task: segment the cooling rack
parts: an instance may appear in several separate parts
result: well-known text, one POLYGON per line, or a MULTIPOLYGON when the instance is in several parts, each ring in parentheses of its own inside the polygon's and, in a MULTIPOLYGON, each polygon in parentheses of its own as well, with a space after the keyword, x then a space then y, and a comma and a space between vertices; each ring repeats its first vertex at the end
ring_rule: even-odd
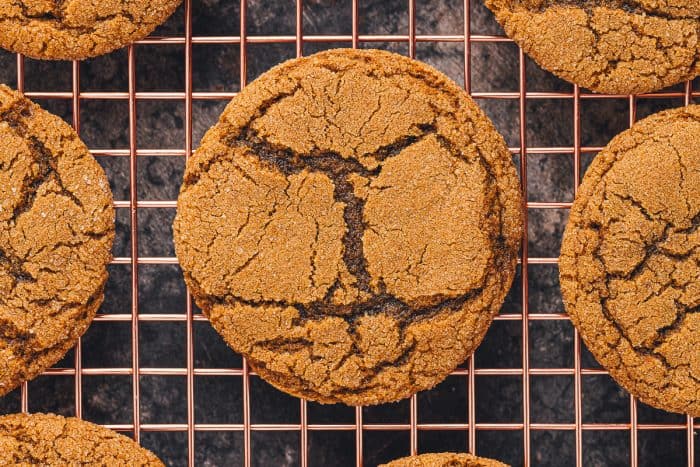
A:
MULTIPOLYGON (((69 394, 68 414, 88 418, 133 437, 173 465, 220 465, 238 462, 244 465, 311 465, 331 462, 336 455, 339 464, 368 465, 387 459, 389 451, 405 455, 446 446, 440 438, 455 440, 455 449, 501 458, 517 465, 609 465, 609 448, 621 450, 622 465, 650 465, 656 458, 647 456, 666 442, 678 465, 696 466, 698 419, 676 416, 639 416, 643 406, 621 390, 604 393, 603 400, 612 393, 625 418, 606 417, 609 400, 594 401, 584 388, 610 379, 591 359, 562 309, 542 311, 533 302, 533 269, 542 265, 556 270, 557 255, 532 256, 534 231, 543 228, 542 211, 567 212, 572 199, 542 200, 529 197, 528 156, 566 158, 574 194, 588 161, 602 146, 584 145, 586 128, 582 126, 582 108, 612 100, 623 102, 630 126, 637 118, 639 103, 659 99, 687 105, 700 95, 693 82, 662 92, 635 96, 591 94, 575 86, 566 91, 534 91, 529 85, 528 67, 534 66, 510 40, 500 34, 472 33, 471 16, 479 0, 459 0, 453 14, 462 18, 463 27, 457 34, 421 34, 418 8, 432 8, 432 2, 407 1, 407 27, 403 34, 361 34, 361 0, 349 0, 350 24, 339 34, 305 34, 305 9, 319 0, 294 0, 294 34, 280 35, 249 34, 248 1, 240 0, 238 16, 227 19, 237 26, 238 35, 194 35, 192 19, 209 6, 205 1, 185 0, 181 12, 184 34, 154 35, 129 47, 126 52, 126 90, 86 91, 81 88, 81 62, 70 64, 70 91, 25 90, 27 58, 16 56, 16 86, 35 101, 63 101, 69 108, 68 117, 77 132, 92 101, 117 101, 125 105, 128 148, 89 147, 98 160, 120 159, 128 162, 127 177, 114 182, 129 198, 114 201, 128 225, 126 255, 116 254, 112 266, 130 268, 128 286, 118 298, 123 308, 98 314, 94 326, 109 323, 128 327, 118 344, 128 348, 130 365, 85 365, 93 347, 109 348, 113 340, 102 343, 82 339, 70 356, 40 377, 49 392, 69 394), (519 273, 510 296, 493 327, 506 322, 516 337, 516 351, 499 339, 514 340, 506 332, 486 339, 489 349, 508 348, 507 364, 497 349, 479 365, 480 351, 449 377, 447 383, 398 405, 377 409, 352 408, 335 411, 276 393, 259 380, 243 359, 233 358, 229 366, 198 364, 197 349, 218 337, 197 330, 208 324, 187 293, 183 312, 148 312, 141 307, 146 292, 139 278, 146 269, 177 268, 176 257, 142 255, 139 246, 144 212, 175 209, 176 199, 140 199, 139 166, 147 157, 186 159, 196 147, 195 107, 198 102, 215 101, 220 108, 237 93, 224 90, 194 90, 194 51, 205 55, 209 47, 224 46, 237 49, 240 88, 250 80, 249 65, 265 44, 293 46, 296 57, 316 48, 405 46, 404 52, 413 58, 423 44, 454 44, 461 47, 463 86, 482 107, 499 101, 508 103, 517 136, 510 148, 519 169, 530 222, 524 234, 519 273), (140 109, 151 101, 171 101, 184 105, 184 146, 141 148, 138 136, 146 123, 138 118, 140 109), (182 90, 173 91, 140 91, 137 85, 137 55, 145 47, 181 46, 182 90), (516 50, 512 65, 516 78, 516 90, 472 91, 474 48, 483 44, 516 50), (562 101, 571 106, 571 145, 528 144, 531 104, 562 101), (176 324, 185 354, 182 365, 150 365, 144 357, 153 346, 143 338, 145 325, 161 329, 176 324), (563 364, 540 365, 534 355, 541 323, 566 327, 573 338, 560 344, 570 346, 571 358, 563 364), (180 417, 160 416, 175 411, 165 406, 155 413, 143 392, 148 377, 176 377, 182 383, 180 417), (119 401, 130 422, 122 422, 116 414, 103 413, 100 418, 88 413, 85 407, 111 390, 110 376, 128 380, 128 397, 119 401), (484 406, 485 392, 509 386, 518 396, 503 404, 515 404, 512 420, 490 420, 485 414, 494 408, 484 406), (256 417, 254 400, 258 397, 274 412, 276 403, 295 406, 293 423, 269 422, 263 417, 256 417), (534 395, 550 384, 567 392, 565 407, 552 417, 547 402, 553 395, 534 395), (229 457, 209 457, 207 443, 222 441, 207 434, 232 434, 234 441, 224 447, 235 452, 229 457), (276 435, 292 433, 287 449, 279 456, 266 450, 276 435), (225 380, 216 394, 235 393, 231 408, 209 393, 209 380, 225 380), (217 411, 235 413, 236 420, 212 422, 199 414, 210 414, 217 411), (332 451, 324 450, 324 462, 315 454, 324 439, 335 437, 332 451), (101 388, 93 389, 87 381, 104 377, 101 388), (71 383, 54 386, 45 381, 61 379, 71 383), (392 410, 404 415, 392 419, 392 410), (428 411, 444 414, 425 417, 428 411), (380 440, 389 439, 391 450, 380 440)), ((46 389, 36 391, 26 382, 2 408, 29 411, 48 409, 46 389)), ((176 187, 181 179, 174 177, 166 182, 176 187)), ((167 383, 157 388, 167 392, 171 385, 167 383)), ((552 288, 537 293, 552 294, 552 288)))

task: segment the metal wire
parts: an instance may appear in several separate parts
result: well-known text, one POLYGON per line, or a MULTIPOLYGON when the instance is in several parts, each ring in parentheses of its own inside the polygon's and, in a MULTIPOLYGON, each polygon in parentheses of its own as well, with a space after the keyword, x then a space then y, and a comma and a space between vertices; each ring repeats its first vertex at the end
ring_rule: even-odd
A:
MULTIPOLYGON (((74 368, 51 368, 44 373, 49 376, 73 376, 74 382, 76 416, 83 415, 83 375, 123 375, 132 377, 132 424, 105 425, 113 429, 130 432, 138 442, 143 432, 185 432, 187 436, 187 458, 189 466, 195 464, 195 440, 197 433, 211 431, 243 432, 244 466, 250 466, 255 455, 251 450, 251 433, 262 431, 300 431, 299 457, 302 467, 308 466, 309 431, 346 431, 355 433, 356 465, 363 465, 363 433, 367 431, 404 430, 409 432, 411 453, 418 453, 418 433, 422 431, 447 430, 464 432, 469 451, 477 453, 476 433, 483 430, 514 430, 523 432, 523 466, 531 465, 531 432, 541 430, 574 431, 576 466, 583 466, 583 432, 590 430, 613 430, 630 432, 630 466, 639 465, 638 432, 649 430, 674 430, 687 432, 687 459, 689 467, 695 466, 694 433, 700 424, 688 415, 686 423, 666 424, 642 424, 637 421, 637 402, 630 396, 630 423, 582 423, 582 376, 607 375, 606 370, 582 368, 580 335, 574 330, 574 368, 532 368, 529 353, 529 322, 569 320, 565 313, 541 313, 529 309, 528 265, 558 263, 557 258, 528 257, 527 227, 523 239, 521 269, 522 313, 513 313, 506 310, 495 318, 499 321, 520 321, 522 326, 522 360, 520 368, 476 368, 474 357, 451 375, 466 378, 467 423, 419 423, 417 396, 411 397, 409 423, 364 423, 362 408, 355 408, 355 423, 331 424, 309 424, 307 402, 300 400, 300 422, 289 424, 254 424, 251 420, 251 392, 250 377, 255 375, 244 359, 240 368, 196 368, 194 359, 193 324, 207 319, 194 313, 191 297, 188 291, 186 313, 158 314, 139 313, 139 266, 177 264, 175 257, 138 257, 138 209, 175 208, 175 200, 139 201, 137 187, 137 165, 140 158, 146 156, 190 157, 193 149, 193 102, 201 100, 227 100, 235 96, 236 92, 193 92, 192 46, 202 44, 238 44, 240 49, 240 83, 243 88, 247 81, 247 44, 294 43, 297 57, 303 55, 304 44, 336 42, 356 48, 365 43, 384 42, 407 42, 409 56, 415 57, 417 43, 451 42, 464 44, 464 87, 476 100, 495 99, 517 100, 519 117, 519 145, 509 150, 519 157, 524 198, 527 199, 527 154, 570 154, 573 158, 574 194, 578 191, 581 172, 581 154, 599 151, 603 148, 581 146, 581 101, 628 97, 616 95, 582 94, 577 85, 572 92, 533 92, 527 90, 526 63, 524 53, 519 49, 518 92, 471 92, 471 48, 473 43, 511 43, 509 38, 491 35, 472 35, 470 27, 470 0, 463 1, 464 15, 463 35, 416 35, 416 0, 408 0, 408 29, 406 35, 359 35, 359 0, 351 0, 352 29, 350 35, 305 35, 303 29, 303 0, 296 0, 295 35, 247 36, 247 1, 240 0, 240 34, 236 36, 194 36, 192 30, 192 0, 184 0, 185 37, 150 37, 128 47, 128 92, 80 92, 80 62, 72 63, 72 90, 68 92, 26 92, 27 97, 38 99, 63 99, 71 101, 73 127, 80 133, 80 102, 95 99, 128 101, 129 114, 129 148, 121 150, 90 149, 94 156, 129 157, 130 200, 115 200, 115 208, 129 208, 131 225, 131 256, 114 258, 112 264, 131 265, 131 311, 127 314, 98 314, 96 322, 131 323, 132 367, 98 368, 83 368, 81 364, 82 342, 75 349, 74 368), (175 100, 185 102, 185 145, 183 149, 139 149, 137 139, 137 110, 139 102, 149 100, 175 100), (140 92, 136 90, 136 54, 140 45, 184 44, 185 88, 183 92, 140 92), (242 380, 243 408, 243 424, 215 424, 195 423, 195 381, 195 377, 240 376, 242 380), (528 147, 526 138, 527 118, 526 105, 528 100, 559 99, 574 101, 574 147, 528 147), (187 381, 187 422, 183 424, 141 423, 140 376, 185 376, 187 381), (477 423, 476 376, 515 376, 522 378, 522 423, 477 423), (184 322, 186 326, 186 368, 144 368, 139 365, 139 324, 184 322), (532 423, 530 400, 530 376, 574 376, 574 423, 532 423)), ((638 99, 683 98, 686 105, 700 95, 700 90, 694 92, 692 82, 687 82, 683 92, 661 92, 629 97, 630 125, 635 121, 638 99)), ((571 202, 526 202, 526 209, 569 209, 571 202)), ((24 57, 17 55, 17 88, 24 92, 24 57)), ((26 383, 21 386, 21 411, 28 412, 30 395, 26 383)))

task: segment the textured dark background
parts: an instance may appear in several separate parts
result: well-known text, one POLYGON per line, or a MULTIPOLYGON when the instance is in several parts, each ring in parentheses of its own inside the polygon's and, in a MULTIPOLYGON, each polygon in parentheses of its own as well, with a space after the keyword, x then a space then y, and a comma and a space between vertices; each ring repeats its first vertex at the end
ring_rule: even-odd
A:
MULTIPOLYGON (((83 376, 83 418, 99 423, 132 423, 131 376, 83 376)), ((82 100, 80 117, 82 138, 93 149, 128 149, 128 104, 126 100, 82 100)), ((185 108, 183 100, 138 101, 138 148, 185 148, 185 108)), ((513 43, 474 43, 472 47, 472 90, 476 91, 518 91, 518 49, 513 43)), ((140 45, 136 47, 137 91, 184 91, 184 45, 140 45)), ((569 99, 529 99, 526 110, 528 147, 573 146, 573 101, 569 99)), ((242 423, 242 381, 240 377, 195 377, 196 423, 242 423)), ((520 376, 476 376, 476 421, 480 423, 522 422, 522 380, 520 376)), ((530 201, 573 201, 573 158, 571 154, 528 154, 528 197, 530 201)), ((141 376, 141 423, 186 423, 186 377, 141 376)), ((185 313, 185 287, 177 265, 142 265, 139 270, 140 313, 185 313)), ((239 46, 234 44, 193 46, 194 91, 237 91, 239 87, 239 46)), ((574 332, 568 320, 531 321, 528 353, 532 368, 573 368, 574 332)), ((131 367, 130 323, 95 323, 83 339, 83 368, 131 367)), ((574 423, 574 376, 531 376, 531 421, 539 423, 574 423)), ((140 367, 186 367, 185 323, 168 323, 140 323, 140 367)), ((607 376, 583 376, 583 423, 627 423, 630 419, 629 396, 607 376)), ((433 390, 418 395, 419 423, 467 423, 467 378, 453 376, 433 390)), ((628 99, 582 100, 581 111, 582 145, 601 146, 629 124, 628 99)), ((522 325, 520 321, 496 321, 476 354, 476 368, 520 368, 522 364, 522 325)), ((176 200, 184 165, 183 157, 140 157, 138 164, 138 195, 140 200, 176 200)), ((251 377, 252 423, 299 423, 299 401, 275 390, 257 377, 251 377)), ((408 26, 407 0, 360 0, 360 34, 406 34, 408 26)), ((81 91, 128 91, 126 49, 81 64, 81 91)), ((531 257, 557 257, 568 211, 556 209, 530 209, 528 232, 531 257)), ((583 458, 585 466, 629 465, 631 445, 628 431, 584 431, 583 458)), ((639 433, 639 465, 686 465, 686 431, 644 431, 639 433)), ((294 0, 248 0, 248 35, 294 34, 294 0)), ((174 256, 171 225, 175 209, 139 209, 139 256, 174 256)), ((194 35, 239 35, 239 3, 229 0, 194 0, 194 35)), ((253 464, 257 466, 298 465, 300 433, 292 431, 252 433, 253 464)), ((30 411, 52 411, 71 416, 75 412, 73 377, 43 376, 29 384, 30 411)), ((304 34, 351 34, 351 2, 308 0, 304 4, 304 34)), ((417 34, 462 34, 463 22, 462 0, 418 1, 417 6, 417 34)), ((243 437, 241 432, 196 433, 196 461, 198 465, 242 465, 243 437)), ((309 432, 309 465, 355 465, 354 432, 309 432)), ((537 466, 566 466, 575 464, 574 431, 532 431, 530 460, 537 466)), ((530 313, 563 312, 555 265, 529 265, 530 313)), ((194 323, 195 364, 197 368, 241 367, 241 359, 233 354, 205 321, 194 323)), ((71 91, 71 63, 26 60, 25 91, 71 91)), ((521 466, 523 432, 517 431, 477 431, 477 453, 521 466)), ((364 432, 365 465, 374 465, 409 453, 408 431, 364 432)), ((418 43, 416 56, 463 83, 463 43, 418 43)), ((187 465, 187 433, 143 433, 141 442, 170 465, 187 465)), ((488 99, 479 101, 511 146, 519 145, 518 99, 488 99)), ((130 313, 131 266, 113 265, 101 313, 130 313)), ((294 44, 248 45, 248 80, 253 79, 274 64, 295 55, 294 44)), ((465 431, 419 432, 419 451, 467 451, 467 435, 465 431)), ((116 200, 129 200, 129 162, 127 157, 102 157, 116 200)), ((365 423, 409 423, 409 401, 363 409, 365 423)), ((194 146, 223 110, 226 101, 194 101, 194 146)), ((323 406, 309 402, 309 423, 354 423, 354 409, 341 406, 323 406)), ((527 60, 528 91, 571 91, 572 87, 527 60)), ((502 30, 479 0, 472 0, 472 34, 502 34, 502 30)), ((130 256, 129 209, 118 209, 115 256, 130 256)), ((685 417, 664 413, 638 403, 639 423, 685 423, 685 417)), ((16 56, 0 51, 0 81, 16 88, 16 56)), ((682 99, 639 99, 638 118, 664 108, 683 105, 682 99)), ((184 12, 182 7, 155 35, 184 36, 184 12)), ((39 104, 71 121, 70 99, 39 100, 39 104)), ((521 312, 519 276, 502 311, 513 313, 521 312)), ((20 411, 19 390, 0 400, 0 413, 20 411)), ((407 43, 363 43, 363 47, 377 47, 408 54, 407 43)), ((348 43, 305 44, 304 54, 348 43)), ((595 360, 584 350, 583 368, 597 368, 595 360)), ((72 351, 57 367, 74 366, 72 351)), ((594 154, 583 154, 584 165, 594 154)))

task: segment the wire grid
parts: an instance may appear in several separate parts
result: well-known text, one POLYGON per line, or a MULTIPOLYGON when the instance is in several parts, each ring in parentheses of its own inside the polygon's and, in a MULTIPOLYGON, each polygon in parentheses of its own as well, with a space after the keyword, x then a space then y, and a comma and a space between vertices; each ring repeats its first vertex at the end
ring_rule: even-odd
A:
MULTIPOLYGON (((131 323, 131 368, 82 368, 82 341, 75 348, 75 366, 71 368, 51 368, 44 375, 72 376, 74 381, 76 417, 81 417, 83 412, 83 375, 125 375, 131 377, 133 424, 105 425, 118 431, 132 433, 137 442, 145 432, 187 432, 187 464, 195 465, 195 438, 197 433, 209 431, 235 431, 243 433, 243 463, 249 467, 255 454, 251 449, 251 433, 255 431, 298 431, 300 435, 299 460, 303 467, 308 464, 309 431, 346 431, 355 433, 356 465, 363 465, 363 433, 368 431, 403 430, 410 432, 410 454, 418 453, 418 431, 453 430, 464 432, 469 452, 478 454, 476 436, 480 430, 510 430, 523 432, 523 466, 535 465, 531 456, 531 433, 538 430, 562 430, 574 432, 576 466, 583 465, 583 432, 587 430, 616 430, 630 433, 630 465, 638 466, 638 435, 641 430, 670 430, 685 431, 687 435, 687 466, 694 467, 697 456, 694 450, 694 432, 700 425, 689 416, 684 424, 642 424, 637 421, 637 404, 633 397, 629 397, 630 419, 628 423, 582 423, 582 375, 608 375, 604 369, 582 368, 581 343, 578 332, 574 330, 574 368, 532 368, 529 356, 529 322, 541 320, 569 320, 565 313, 539 313, 528 310, 528 265, 555 264, 559 261, 554 257, 529 257, 528 252, 528 229, 524 228, 524 234, 521 258, 526 258, 520 276, 522 313, 501 312, 495 319, 522 322, 522 363, 520 368, 475 368, 474 357, 467 360, 466 367, 457 369, 452 375, 467 379, 468 423, 419 423, 417 396, 410 399, 410 424, 386 424, 364 423, 362 408, 355 408, 355 424, 309 424, 306 401, 300 400, 300 424, 255 424, 251 422, 251 371, 245 361, 237 368, 196 368, 194 362, 193 323, 207 319, 194 311, 188 291, 185 314, 147 314, 139 312, 139 265, 178 264, 175 257, 138 257, 138 212, 140 208, 175 208, 175 201, 138 201, 136 169, 140 157, 161 155, 189 157, 193 149, 193 100, 227 100, 235 96, 236 92, 193 92, 192 44, 237 44, 240 48, 240 87, 245 86, 247 79, 247 45, 294 43, 297 57, 302 55, 305 43, 341 42, 356 49, 361 43, 386 42, 408 43, 408 54, 415 58, 417 42, 451 42, 464 44, 464 87, 476 100, 497 99, 518 100, 519 144, 509 150, 519 158, 523 194, 527 201, 527 154, 570 154, 573 158, 574 194, 579 189, 582 153, 594 153, 603 148, 581 146, 581 101, 590 99, 628 98, 630 125, 635 121, 638 100, 649 98, 683 98, 686 105, 700 95, 700 91, 694 91, 692 81, 686 83, 683 92, 664 92, 635 96, 624 96, 582 93, 577 85, 572 92, 527 92, 526 61, 522 49, 518 49, 518 69, 519 87, 517 92, 471 92, 471 47, 473 43, 513 42, 503 36, 470 34, 470 0, 463 0, 464 18, 463 33, 456 35, 416 35, 416 0, 408 0, 408 29, 404 35, 362 35, 358 33, 359 13, 358 0, 352 0, 352 33, 348 35, 303 35, 303 0, 296 0, 295 35, 251 36, 246 35, 247 1, 240 0, 240 36, 194 36, 192 32, 192 0, 184 0, 185 37, 150 37, 128 47, 128 92, 80 92, 80 62, 72 62, 72 92, 27 92, 30 98, 71 100, 73 127, 80 133, 80 102, 92 99, 128 100, 129 144, 128 150, 109 150, 91 149, 92 155, 129 157, 130 201, 115 200, 115 208, 129 208, 131 225, 131 257, 115 257, 112 264, 131 265, 131 311, 124 314, 98 314, 95 321, 131 323), (185 102, 185 145, 181 150, 163 149, 139 150, 137 139, 137 117, 138 103, 145 100, 177 100, 185 102), (243 396, 243 424, 195 424, 194 376, 241 376, 243 396), (136 92, 136 55, 139 45, 184 44, 185 92, 136 92), (147 424, 140 421, 140 376, 186 376, 187 424, 147 424), (539 99, 569 99, 573 101, 573 147, 528 147, 526 135, 526 102, 539 99), (476 375, 520 377, 522 382, 522 423, 476 423, 476 375), (186 368, 147 368, 139 366, 139 323, 182 322, 186 324, 186 368), (531 421, 530 378, 534 376, 574 376, 574 423, 535 423, 531 421)), ((571 202, 527 202, 527 213, 531 209, 569 209, 571 202)), ((24 57, 17 55, 17 88, 24 92, 24 57)), ((21 388, 21 411, 28 412, 30 392, 25 382, 21 388)))

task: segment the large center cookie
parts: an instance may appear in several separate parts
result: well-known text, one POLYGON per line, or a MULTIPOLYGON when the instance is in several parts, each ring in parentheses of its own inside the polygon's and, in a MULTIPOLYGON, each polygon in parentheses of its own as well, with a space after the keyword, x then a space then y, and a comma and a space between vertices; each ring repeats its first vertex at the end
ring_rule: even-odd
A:
POLYGON ((437 384, 475 349, 500 306, 513 278, 521 232, 521 197, 516 173, 506 146, 486 117, 459 87, 432 68, 404 57, 380 51, 335 50, 284 63, 263 75, 234 99, 188 164, 174 227, 177 253, 192 293, 215 327, 235 350, 245 355, 259 375, 286 392, 323 402, 370 404, 400 399, 437 384))
POLYGON ((654 91, 696 77, 700 72, 700 2, 696 0, 485 0, 486 4, 496 15, 509 37, 513 38, 542 67, 569 81, 598 92, 630 94, 654 91))
POLYGON ((659 113, 643 120, 619 135, 598 155, 587 172, 575 201, 565 233, 560 261, 562 290, 568 311, 590 350, 620 384, 647 404, 670 411, 700 416, 700 106, 696 105, 659 113))
POLYGON ((50 114, 4 85, 0 85, 0 396, 37 375, 58 361, 87 329, 103 299, 103 293, 114 234, 114 213, 110 188, 104 172, 74 131, 60 118, 50 114))
POLYGON ((105 466, 139 466, 160 467, 164 465, 155 455, 140 446, 131 439, 103 427, 74 418, 65 418, 61 416, 49 414, 15 414, 0 417, 0 464, 4 465, 27 466, 31 465, 56 466, 100 465, 105 466))
POLYGON ((83 59, 107 53, 145 37, 172 14, 182 0, 3 0, 0 4, 0 46, 9 50, 40 59, 59 59, 68 60, 83 59))
POLYGON ((464 453, 429 453, 427 454, 417 455, 398 459, 382 465, 379 467, 509 467, 506 465, 496 460, 473 456, 475 455, 464 453))

